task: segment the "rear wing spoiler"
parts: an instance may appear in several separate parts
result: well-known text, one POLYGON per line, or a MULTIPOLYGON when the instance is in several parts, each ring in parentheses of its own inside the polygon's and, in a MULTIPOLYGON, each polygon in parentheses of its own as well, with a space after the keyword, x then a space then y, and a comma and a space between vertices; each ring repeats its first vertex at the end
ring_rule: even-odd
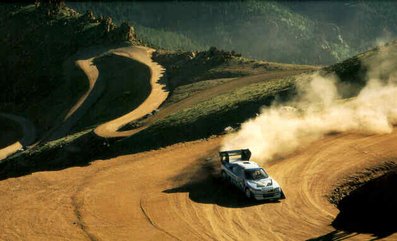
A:
POLYGON ((250 159, 251 155, 251 151, 248 149, 242 149, 238 150, 224 151, 219 152, 220 159, 222 163, 229 163, 230 158, 228 157, 233 156, 240 156, 242 161, 247 161, 250 159))

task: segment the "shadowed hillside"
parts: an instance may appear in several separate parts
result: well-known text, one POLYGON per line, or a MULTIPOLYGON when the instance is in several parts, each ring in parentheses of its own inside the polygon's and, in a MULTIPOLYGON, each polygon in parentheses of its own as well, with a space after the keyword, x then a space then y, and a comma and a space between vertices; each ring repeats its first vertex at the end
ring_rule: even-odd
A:
POLYGON ((149 83, 150 71, 148 67, 142 63, 118 56, 119 55, 114 55, 104 56, 93 61, 101 74, 97 81, 97 85, 104 85, 105 90, 99 100, 88 110, 86 115, 80 120, 78 125, 81 128, 85 128, 88 126, 93 126, 115 118, 129 111, 134 109, 142 103, 147 97, 151 91, 151 87, 149 83))
POLYGON ((0 9, 1 13, 0 36, 0 55, 4 59, 0 63, 0 111, 18 113, 22 114, 32 120, 41 134, 52 127, 59 116, 65 115, 67 111, 83 92, 87 88, 86 81, 81 81, 82 74, 77 71, 69 73, 68 61, 73 62, 73 55, 80 50, 93 45, 119 43, 126 41, 135 42, 133 30, 127 24, 117 27, 112 23, 110 18, 95 18, 91 12, 83 15, 69 8, 62 6, 54 7, 46 4, 28 5, 16 5, 2 3, 0 9))
POLYGON ((396 162, 393 160, 381 165, 363 171, 353 176, 343 185, 334 190, 331 196, 331 200, 338 208, 340 212, 332 224, 336 228, 350 232, 355 232, 372 233, 379 237, 387 237, 397 231, 397 226, 394 221, 397 211, 395 204, 397 200, 397 193, 394 187, 397 185, 397 169, 396 162))

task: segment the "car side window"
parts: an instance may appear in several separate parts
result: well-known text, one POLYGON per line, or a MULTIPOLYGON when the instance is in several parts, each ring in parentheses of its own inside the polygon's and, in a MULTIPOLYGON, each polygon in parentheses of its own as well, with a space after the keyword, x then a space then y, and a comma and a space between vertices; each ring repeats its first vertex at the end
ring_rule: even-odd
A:
POLYGON ((239 167, 236 165, 232 167, 232 172, 236 175, 238 175, 239 167))
POLYGON ((244 169, 240 168, 239 168, 237 172, 237 176, 241 178, 244 178, 244 169))
POLYGON ((240 167, 236 165, 236 166, 233 167, 232 172, 237 176, 241 178, 244 178, 244 172, 243 168, 240 167))

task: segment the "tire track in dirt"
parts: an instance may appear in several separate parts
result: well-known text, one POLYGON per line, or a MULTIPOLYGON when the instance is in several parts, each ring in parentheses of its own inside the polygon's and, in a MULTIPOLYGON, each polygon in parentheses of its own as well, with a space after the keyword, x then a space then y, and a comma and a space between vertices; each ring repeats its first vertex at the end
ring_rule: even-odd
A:
MULTIPOLYGON (((116 182, 108 186, 102 186, 98 189, 91 185, 87 195, 97 194, 91 200, 95 202, 86 202, 84 207, 94 213, 101 212, 96 208, 105 206, 100 197, 110 192, 115 196, 123 195, 118 190, 125 192, 128 185, 135 185, 139 186, 129 197, 140 200, 150 194, 150 198, 145 201, 145 214, 150 217, 151 222, 157 226, 182 240, 226 240, 233 239, 242 240, 246 239, 259 240, 264 236, 269 240, 302 240, 327 235, 336 231, 329 225, 338 213, 337 209, 327 201, 327 195, 342 177, 353 173, 359 168, 372 165, 397 155, 397 151, 394 147, 397 143, 397 132, 390 135, 367 136, 348 134, 329 136, 309 147, 304 148, 294 155, 284 160, 265 165, 271 175, 277 179, 286 192, 287 198, 279 203, 250 204, 240 200, 236 202, 220 195, 227 195, 227 191, 218 189, 219 184, 210 182, 206 185, 188 188, 169 193, 163 193, 167 188, 181 182, 184 178, 176 182, 172 180, 191 166, 197 165, 199 159, 205 157, 207 151, 220 143, 217 139, 177 148, 175 146, 168 149, 171 153, 166 154, 167 150, 150 153, 157 158, 147 157, 137 162, 128 163, 118 170, 109 170, 107 174, 95 176, 93 183, 99 183, 103 180, 111 179, 116 182), (161 180, 164 175, 172 179, 166 182, 153 179, 158 175, 161 180), (356 151, 353 147, 367 149, 366 153, 356 151), (208 199, 196 196, 199 194, 206 195, 208 199), (208 185, 216 185, 215 189, 208 185), (129 174, 135 169, 134 175, 129 174)), ((364 234, 346 234, 350 239, 359 240, 371 237, 364 234)), ((134 235, 139 230, 139 226, 132 225, 130 234, 134 235)), ((113 209, 119 214, 126 205, 122 205, 113 209)), ((150 240, 155 233, 148 232, 144 238, 150 240)), ((107 240, 117 240, 117 238, 107 236, 107 240)), ((186 182, 195 182, 187 177, 186 182)), ((103 234, 103 230, 95 230, 103 234)), ((139 203, 136 208, 141 209, 139 203)), ((104 214, 101 218, 106 219, 104 214)))
POLYGON ((163 229, 156 224, 148 214, 145 209, 143 203, 143 199, 141 199, 140 202, 140 208, 142 212, 146 218, 149 223, 154 227, 165 234, 176 240, 180 240, 180 239, 163 229))

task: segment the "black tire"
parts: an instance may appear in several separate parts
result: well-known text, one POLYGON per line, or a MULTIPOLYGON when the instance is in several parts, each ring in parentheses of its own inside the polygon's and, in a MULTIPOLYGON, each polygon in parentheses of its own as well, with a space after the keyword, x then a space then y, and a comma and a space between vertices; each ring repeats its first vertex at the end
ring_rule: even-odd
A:
POLYGON ((229 183, 229 178, 225 171, 222 170, 221 173, 221 177, 224 182, 229 183))

